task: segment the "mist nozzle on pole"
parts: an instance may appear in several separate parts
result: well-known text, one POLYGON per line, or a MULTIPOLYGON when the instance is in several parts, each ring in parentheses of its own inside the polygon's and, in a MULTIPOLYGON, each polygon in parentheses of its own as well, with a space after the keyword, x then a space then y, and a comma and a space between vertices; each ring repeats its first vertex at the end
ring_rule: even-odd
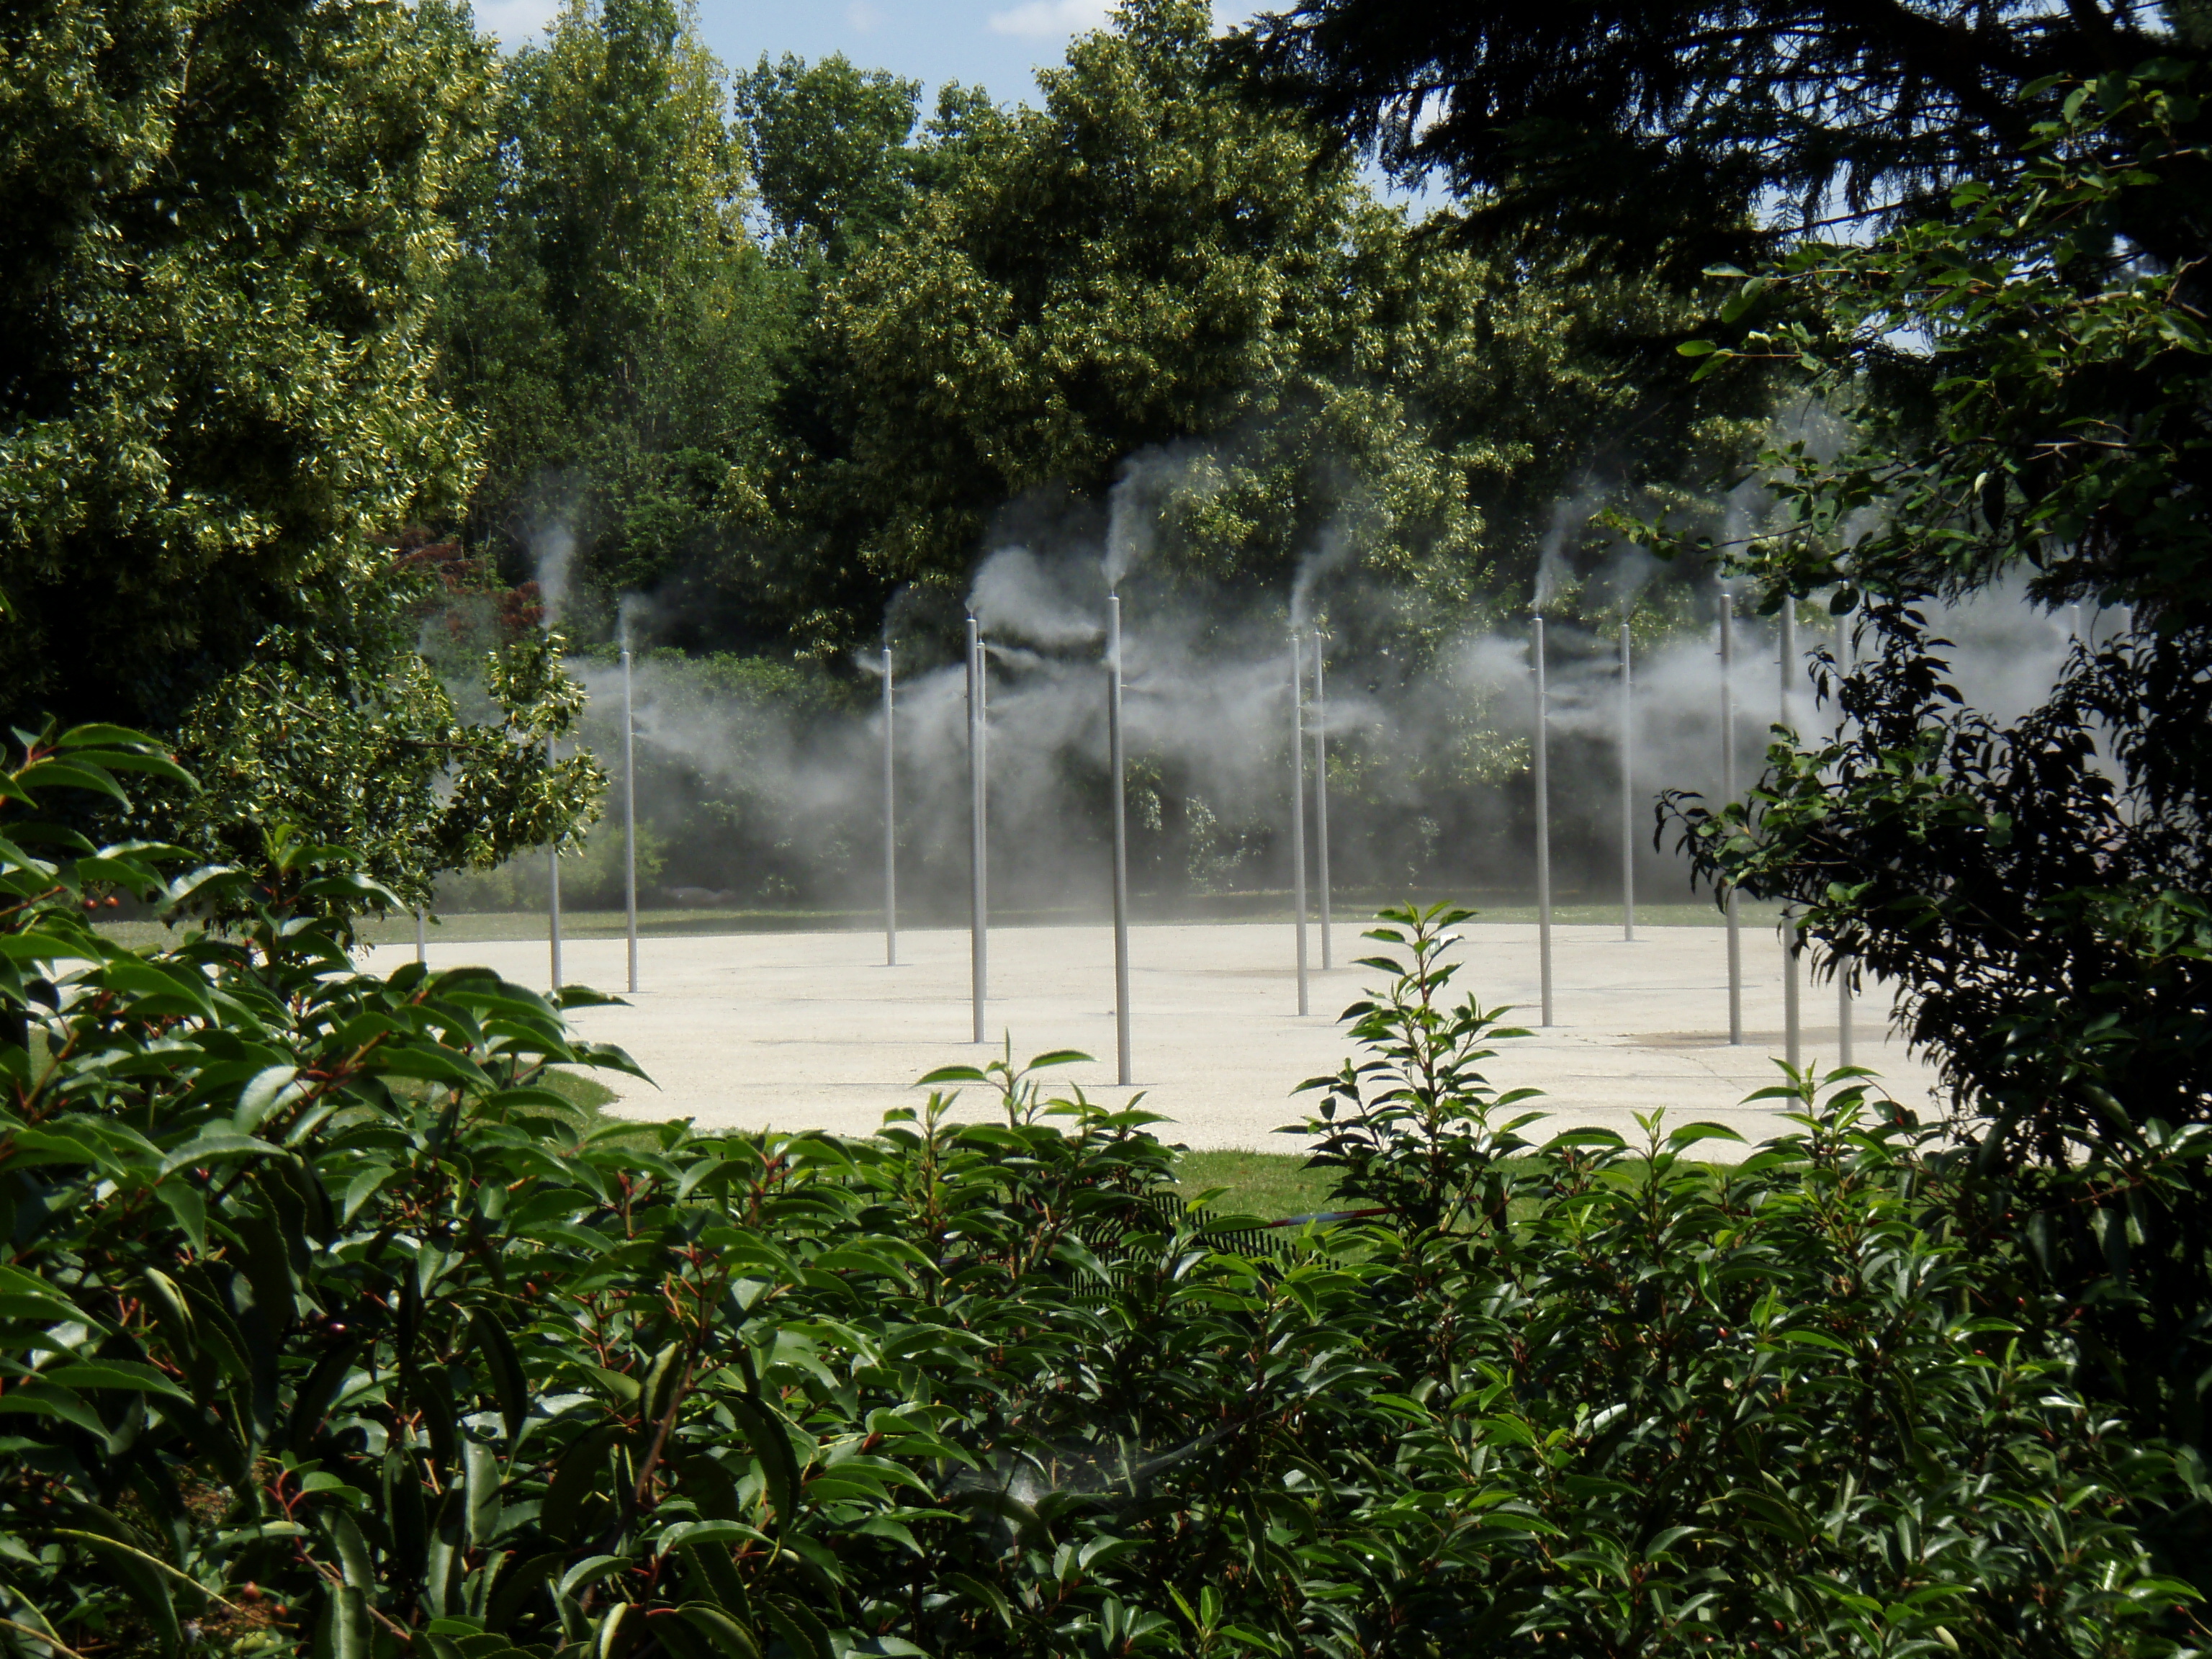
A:
MULTIPOLYGON (((556 998, 563 982, 562 905, 560 881, 558 832, 549 844, 549 939, 551 988, 556 998)), ((557 764, 557 748, 556 741, 549 737, 545 748, 549 769, 557 764)))
POLYGON ((988 805, 986 734, 986 662, 977 620, 971 615, 967 621, 969 744, 971 821, 971 997, 973 1011, 973 1042, 984 1043, 988 976, 987 820, 988 805))
MULTIPOLYGON (((1843 1066, 1853 1066, 1853 1000, 1849 959, 1838 951, 1833 958, 1838 990, 1838 1063, 1843 1066)), ((1840 678, 1848 678, 1852 672, 1852 645, 1850 620, 1847 615, 1838 619, 1838 666, 1840 678)), ((1838 697, 1838 733, 1840 739, 1847 720, 1838 697)))
POLYGON ((888 629, 884 635, 882 657, 884 740, 883 753, 884 929, 887 966, 896 966, 896 828, 895 781, 895 738, 894 659, 888 629))
MULTIPOLYGON (((1785 1055, 1789 1065, 1795 1068, 1802 1063, 1801 999, 1801 969, 1798 949, 1798 931, 1794 908, 1785 907, 1782 927, 1784 957, 1785 1021, 1785 1055)), ((1794 600, 1785 597, 1781 616, 1779 641, 1779 718, 1785 729, 1795 732, 1794 697, 1798 665, 1794 600)))
POLYGON ((1315 774, 1314 790, 1316 840, 1316 872, 1318 884, 1318 915, 1323 971, 1333 969, 1330 854, 1328 803, 1327 714, 1324 659, 1325 635, 1316 629, 1313 638, 1314 726, 1313 732, 1315 774))
POLYGON ((1297 1012, 1302 1018, 1310 1012, 1307 913, 1303 709, 1304 683, 1303 642, 1295 628, 1290 636, 1290 684, 1291 721, 1291 842, 1292 884, 1296 939, 1297 1012))
POLYGON ((1620 754, 1621 805, 1621 869, 1624 942, 1635 940, 1634 851, 1635 827, 1635 795, 1633 778, 1633 744, 1634 733, 1631 628, 1625 611, 1619 632, 1620 683, 1620 754))
POLYGON ((1553 1024, 1552 908, 1548 800, 1548 702, 1544 619, 1540 615, 1532 618, 1532 648, 1534 698, 1533 774, 1539 938, 1540 1025, 1547 1027, 1553 1024))
MULTIPOLYGON (((1722 794, 1724 805, 1735 799, 1735 745, 1733 694, 1734 642, 1733 597, 1723 590, 1719 598, 1719 641, 1721 672, 1720 714, 1722 761, 1722 794)), ((1742 1006, 1742 975, 1738 894, 1731 885, 1724 899, 1728 981, 1729 1042, 1740 1047, 1743 1040, 1742 1006)))
POLYGON ((634 994, 639 990, 636 864, 637 841, 633 711, 633 658, 625 627, 620 656, 623 681, 623 719, 622 761, 623 775, 625 841, 625 869, 624 880, 628 991, 634 994))
POLYGON ((1133 1082, 1132 1067, 1125 750, 1122 714, 1123 664, 1121 603, 1117 594, 1108 594, 1108 630, 1106 659, 1109 766, 1111 781, 1114 931, 1117 1071, 1118 1083, 1125 1087, 1133 1082))

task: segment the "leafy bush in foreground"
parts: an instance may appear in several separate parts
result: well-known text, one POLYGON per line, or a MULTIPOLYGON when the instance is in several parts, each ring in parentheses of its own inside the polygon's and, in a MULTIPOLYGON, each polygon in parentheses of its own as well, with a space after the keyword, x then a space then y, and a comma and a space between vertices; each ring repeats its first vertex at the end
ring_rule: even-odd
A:
MULTIPOLYGON (((1526 1147, 1471 1066, 1492 1018, 1445 1005, 1438 915, 1402 915, 1377 935, 1413 953, 1358 1028, 1374 1059, 1331 1083, 1328 1157, 1357 1142, 1369 1177, 1424 1170, 1379 1228, 1301 1231, 1274 1256, 1223 1249, 1206 1218, 1145 1202, 1171 1170, 1143 1114, 1048 1098, 1010 1065, 937 1077, 998 1085, 1003 1113, 958 1121, 943 1095, 866 1140, 577 1124, 538 1079, 547 1064, 628 1065, 568 1034, 556 1007, 482 970, 357 974, 323 925, 288 909, 349 876, 327 850, 291 848, 250 929, 155 954, 123 951, 86 927, 80 905, 101 883, 155 890, 164 848, 94 849, 21 825, 3 838, 1 1184, 10 1255, 0 1272, 0 1640, 16 1654, 622 1655, 823 1659, 860 1654, 2174 1653, 2185 1587, 2152 1577, 2130 1521, 2182 1497, 2186 1470, 2092 1419, 2063 1382, 2063 1353, 1979 1310, 1974 1267, 1917 1218, 1942 1177, 1907 1123, 1867 1109, 1852 1079, 1785 1140, 1717 1177, 1681 1157, 1707 1130, 1652 1131, 1644 1151, 1589 1131, 1526 1147)), ((0 782, 15 800, 155 757, 116 732, 73 734, 0 782)), ((205 871, 167 884, 176 903, 231 877, 205 871)))

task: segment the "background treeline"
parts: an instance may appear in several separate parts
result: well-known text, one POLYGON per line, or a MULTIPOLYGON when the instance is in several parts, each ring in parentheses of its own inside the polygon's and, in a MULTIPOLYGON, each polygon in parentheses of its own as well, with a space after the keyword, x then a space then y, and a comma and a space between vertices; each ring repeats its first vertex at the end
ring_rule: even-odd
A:
MULTIPOLYGON (((0 339, 0 586, 11 617, 0 658, 15 724, 96 715, 170 733, 212 788, 190 805, 159 793, 133 807, 141 828, 187 836, 212 856, 258 860, 270 822, 359 847, 410 902, 589 823, 605 737, 545 764, 580 710, 538 635, 557 622, 568 649, 606 648, 625 599, 640 643, 735 664, 705 674, 750 696, 805 679, 791 719, 862 690, 848 653, 892 630, 909 669, 953 657, 962 598, 978 559, 1005 541, 1091 562, 1104 536, 1106 493, 1134 458, 1175 471, 1138 501, 1146 547, 1128 584, 1146 614, 1282 615, 1299 562, 1334 549, 1338 646, 1383 679, 1419 676, 1440 639, 1526 605, 1546 545, 1574 547, 1606 500, 1655 511, 1711 501, 1746 453, 1767 396, 1754 377, 1700 383, 1673 348, 1696 331, 1709 279, 1432 234, 1377 198, 1330 130, 1230 72, 1202 3, 1139 0, 1074 45, 1027 105, 956 84, 935 90, 836 59, 718 64, 678 0, 571 4, 541 40, 502 57, 453 3, 217 6, 49 1, 5 21, 5 339, 0 339)), ((788 897, 773 843, 725 833, 773 804, 680 765, 648 801, 676 884, 788 897)), ((1146 848, 1180 882, 1214 840, 1265 848, 1268 833, 1180 785, 1160 792, 1180 837, 1146 848)))
MULTIPOLYGON (((546 582, 568 638, 586 647, 618 633, 700 661, 660 665, 678 702, 718 687, 732 737, 800 730, 872 702, 848 653, 890 636, 908 674, 956 656, 962 598, 981 557, 1008 542, 1091 563, 1103 551, 1108 491, 1132 466, 1158 464, 1135 504, 1146 546, 1127 584, 1145 615, 1203 613, 1225 641, 1255 616, 1283 619, 1300 564, 1325 558, 1344 683, 1387 696, 1433 672, 1440 643, 1526 607, 1547 547, 1571 599, 1582 546, 1618 544, 1589 520, 1608 500, 1655 511, 1711 506, 1759 431, 1757 383, 1697 384, 1674 349, 1702 315, 1698 286, 1575 258, 1484 253, 1381 201, 1323 129, 1225 76, 1204 3, 1136 3, 1076 43, 1030 108, 956 84, 937 92, 843 61, 769 60, 728 76, 673 0, 572 6, 498 74, 488 106, 495 130, 457 201, 460 246, 437 301, 441 391, 480 436, 484 469, 450 532, 514 583, 546 582)), ((643 809, 664 857, 645 894, 851 908, 875 882, 861 824, 824 837, 787 816, 766 774, 648 744, 643 809)), ((1343 757, 1336 841, 1345 871, 1394 884, 1504 863, 1517 881, 1518 798, 1484 815, 1475 789, 1517 772, 1516 750, 1471 729, 1448 750, 1427 738, 1343 757)), ((1285 883, 1278 810, 1227 797, 1192 769, 1140 758, 1138 882, 1160 896, 1285 883)), ((1085 842, 1104 810, 1098 769, 1056 762, 1060 805, 1021 833, 1085 842)), ((544 876, 527 860, 491 878, 447 884, 448 909, 537 902, 544 876)), ((931 824, 909 836, 910 896, 923 902, 958 873, 931 824)), ((566 879, 576 902, 616 898, 610 823, 566 879)), ((1060 873, 1007 869, 1000 890, 1048 903, 1060 873)), ((586 739, 610 756, 613 717, 602 711, 586 739)), ((1680 604, 1650 607, 1656 634, 1680 604)))
POLYGON ((901 587, 956 595, 994 538, 1097 541, 1103 495, 1126 461, 1152 447, 1203 443, 1204 485, 1156 504, 1161 577, 1284 597, 1296 562, 1333 523, 1349 529, 1364 568, 1457 621, 1469 603, 1524 603, 1555 503, 1591 478, 1619 489, 1712 483, 1741 453, 1744 392, 1693 385, 1673 349, 1701 314, 1685 292, 1638 272, 1475 253, 1380 203, 1322 130, 1222 78, 1206 5, 1143 0, 1076 43, 1030 107, 954 84, 938 92, 835 58, 769 61, 729 78, 673 0, 614 0, 565 10, 545 42, 515 53, 489 94, 496 143, 476 157, 456 207, 462 245, 438 302, 443 392, 482 434, 484 469, 459 524, 516 579, 534 575, 556 523, 575 537, 563 616, 580 641, 606 637, 621 594, 649 596, 652 636, 683 647, 834 656, 876 640, 901 587))

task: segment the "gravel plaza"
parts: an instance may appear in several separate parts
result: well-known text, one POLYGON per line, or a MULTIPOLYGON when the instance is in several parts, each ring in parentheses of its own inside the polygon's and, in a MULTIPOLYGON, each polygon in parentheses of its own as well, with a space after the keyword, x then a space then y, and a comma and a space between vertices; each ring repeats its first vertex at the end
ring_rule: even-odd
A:
MULTIPOLYGON (((919 1076, 985 1054, 969 1041, 969 939, 964 929, 902 931, 896 968, 884 966, 882 934, 859 931, 655 937, 641 941, 641 990, 623 1006, 577 1010, 574 1023, 591 1038, 623 1045, 654 1081, 600 1074, 620 1095, 611 1110, 648 1119, 689 1117, 702 1127, 872 1133, 888 1109, 921 1103, 919 1076)), ((1304 1115, 1296 1085, 1340 1067, 1352 1048, 1338 1015, 1383 975, 1346 960, 1381 948, 1338 923, 1334 969, 1312 972, 1310 1017, 1297 1017, 1291 927, 1276 923, 1142 925, 1132 932, 1133 1089, 1115 1087, 1112 933, 1103 926, 1005 927, 990 935, 992 1053, 1010 1038, 1016 1058, 1072 1048, 1102 1059, 1048 1074, 1112 1105, 1140 1090, 1164 1137, 1199 1149, 1291 1150, 1296 1142, 1271 1132, 1304 1115)), ((1744 1097, 1778 1080, 1784 1018, 1781 948, 1771 927, 1744 927, 1744 1043, 1728 1044, 1723 932, 1713 927, 1646 927, 1629 943, 1614 926, 1554 927, 1555 1024, 1500 1043, 1486 1073, 1497 1088, 1538 1087, 1554 1127, 1601 1126, 1634 1134, 1633 1114, 1663 1107, 1670 1121, 1716 1120, 1756 1140, 1782 1128, 1771 1102, 1747 1107, 1744 1097)), ((1538 994, 1538 931, 1533 924, 1465 923, 1457 989, 1534 1027, 1538 994)), ((1888 994, 1873 989, 1856 1005, 1854 1058, 1906 1105, 1925 1111, 1934 1075, 1887 1031, 1888 994)), ((481 963, 521 983, 544 984, 549 959, 544 942, 432 940, 434 966, 481 963)), ((564 943, 566 980, 611 992, 623 986, 623 940, 572 938, 564 943)), ((1808 980, 1803 993, 1805 1058, 1823 1068, 1834 1063, 1838 1036, 1835 989, 1808 980)), ((386 971, 412 953, 410 945, 383 945, 368 965, 386 971)), ((992 1104, 970 1089, 963 1112, 992 1104)))

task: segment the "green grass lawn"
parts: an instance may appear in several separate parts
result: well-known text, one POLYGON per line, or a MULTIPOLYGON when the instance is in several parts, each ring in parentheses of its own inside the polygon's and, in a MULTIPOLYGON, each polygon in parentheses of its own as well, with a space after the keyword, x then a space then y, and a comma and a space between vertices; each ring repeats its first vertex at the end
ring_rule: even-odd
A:
MULTIPOLYGON (((1176 1161, 1175 1191, 1188 1201, 1212 1188, 1222 1189, 1212 1206, 1215 1215, 1254 1217, 1270 1221, 1333 1210, 1364 1207, 1357 1200, 1338 1198, 1334 1172, 1306 1169, 1304 1153, 1240 1151, 1197 1151, 1183 1152, 1176 1161)), ((593 1077, 552 1068, 542 1079, 543 1085, 566 1097, 587 1121, 599 1117, 603 1108, 617 1097, 614 1091, 593 1077)), ((1729 1166, 1707 1166, 1717 1178, 1729 1166)))
MULTIPOLYGON (((1214 1206, 1218 1212, 1254 1215, 1272 1220, 1331 1208, 1335 1179, 1328 1171, 1305 1171, 1304 1154, 1216 1151, 1186 1152, 1178 1159, 1176 1192, 1188 1200, 1212 1187, 1225 1189, 1214 1206)), ((589 1117, 599 1117, 601 1109, 617 1097, 614 1090, 590 1076, 554 1069, 544 1075, 544 1085, 563 1096, 589 1117)))
POLYGON ((1305 1170, 1304 1154, 1229 1151, 1188 1152, 1178 1159, 1176 1192, 1187 1200, 1212 1188, 1225 1189, 1212 1206, 1218 1212, 1255 1215, 1271 1220, 1333 1208, 1335 1177, 1333 1172, 1305 1170))
POLYGON ((592 1076, 550 1068, 540 1079, 542 1085, 562 1096, 589 1117, 600 1115, 600 1109, 617 1097, 616 1091, 592 1076))

